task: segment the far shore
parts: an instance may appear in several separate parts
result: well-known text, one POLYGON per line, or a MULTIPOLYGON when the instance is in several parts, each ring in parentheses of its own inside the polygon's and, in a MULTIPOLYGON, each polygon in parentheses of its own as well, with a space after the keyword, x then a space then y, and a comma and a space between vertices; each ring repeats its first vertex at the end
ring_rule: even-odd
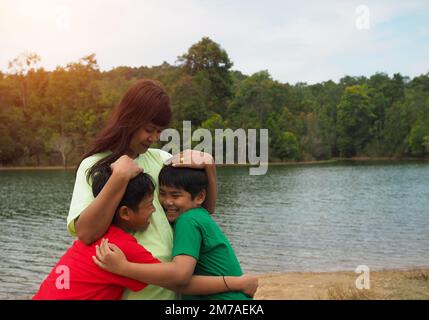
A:
MULTIPOLYGON (((348 161, 352 162, 369 161, 387 161, 391 162, 408 161, 429 161, 429 158, 404 158, 382 157, 355 157, 351 158, 335 158, 327 160, 296 161, 278 161, 268 163, 269 166, 282 166, 307 165, 328 164, 332 164, 340 162, 348 161)), ((65 166, 0 166, 0 171, 17 170, 76 170, 76 165, 64 167, 65 166)), ((265 165, 265 163, 259 163, 254 165, 250 164, 217 164, 217 167, 249 167, 259 165, 265 165)))
POLYGON ((369 300, 398 300, 418 299, 429 300, 429 268, 418 268, 420 269, 371 271, 369 275, 369 289, 356 289, 356 280, 361 275, 353 272, 299 272, 277 273, 261 274, 259 280, 259 287, 254 298, 257 300, 369 300))

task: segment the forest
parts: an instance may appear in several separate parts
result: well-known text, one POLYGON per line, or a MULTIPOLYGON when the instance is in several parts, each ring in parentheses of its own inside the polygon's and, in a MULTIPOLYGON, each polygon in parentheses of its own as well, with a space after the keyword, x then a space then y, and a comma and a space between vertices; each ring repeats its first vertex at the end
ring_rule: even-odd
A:
POLYGON ((422 70, 422 74, 413 78, 396 73, 392 76, 379 72, 369 77, 361 76, 344 76, 337 82, 330 80, 315 84, 300 83, 292 84, 275 81, 266 69, 248 76, 233 68, 233 62, 221 45, 205 37, 179 56, 173 65, 165 62, 160 65, 135 67, 119 66, 107 71, 100 70, 95 54, 90 54, 76 61, 49 71, 37 65, 42 61, 38 53, 24 53, 10 61, 8 69, 0 72, 0 166, 72 166, 76 165, 126 90, 137 80, 143 78, 155 79, 161 82, 170 96, 173 112, 171 127, 181 130, 183 120, 191 120, 193 129, 204 128, 258 129, 263 128, 269 129, 269 158, 270 162, 283 161, 304 161, 359 157, 424 158, 429 156, 429 72, 422 70))

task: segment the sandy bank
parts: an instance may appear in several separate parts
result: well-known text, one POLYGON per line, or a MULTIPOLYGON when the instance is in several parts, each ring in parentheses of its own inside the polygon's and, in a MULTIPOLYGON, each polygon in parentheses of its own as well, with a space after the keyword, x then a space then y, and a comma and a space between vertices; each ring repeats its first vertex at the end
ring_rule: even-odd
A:
POLYGON ((264 274, 260 275, 259 287, 254 299, 260 300, 269 299, 295 300, 308 299, 336 299, 334 300, 354 299, 429 299, 429 268, 423 269, 374 271, 369 273, 370 287, 369 291, 365 289, 361 290, 356 289, 356 281, 359 274, 352 272, 326 272, 320 273, 304 272, 300 272, 264 274))

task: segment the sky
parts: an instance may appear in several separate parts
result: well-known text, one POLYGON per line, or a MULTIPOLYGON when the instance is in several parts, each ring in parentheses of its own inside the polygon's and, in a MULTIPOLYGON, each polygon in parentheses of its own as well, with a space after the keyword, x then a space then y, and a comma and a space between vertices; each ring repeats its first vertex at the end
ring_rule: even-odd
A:
POLYGON ((314 83, 330 80, 338 81, 343 75, 358 76, 369 76, 377 72, 384 72, 390 75, 397 72, 412 77, 429 72, 429 0, 342 1, 338 0, 314 1, 306 0, 284 1, 266 0, 262 1, 246 0, 139 0, 0 0, 0 70, 7 73, 8 63, 23 52, 34 52, 41 56, 40 66, 52 71, 57 65, 64 66, 94 52, 100 67, 104 71, 119 66, 149 66, 160 65, 165 61, 175 65, 178 56, 186 52, 190 46, 206 36, 218 43, 226 50, 233 63, 233 69, 248 75, 267 69, 275 80, 291 83, 301 82, 314 83))

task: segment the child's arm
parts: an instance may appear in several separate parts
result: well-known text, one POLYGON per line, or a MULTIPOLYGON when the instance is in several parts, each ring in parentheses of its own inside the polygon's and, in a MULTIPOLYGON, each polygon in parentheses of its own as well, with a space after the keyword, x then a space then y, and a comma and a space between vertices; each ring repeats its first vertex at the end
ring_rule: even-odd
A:
POLYGON ((101 246, 96 246, 96 257, 93 257, 94 262, 100 267, 105 270, 119 275, 137 280, 141 282, 153 284, 163 283, 172 286, 182 286, 188 284, 193 274, 196 263, 196 259, 190 256, 183 255, 175 257, 172 262, 156 264, 144 264, 129 262, 121 249, 114 244, 109 243, 107 239, 102 239, 100 245, 101 246))
POLYGON ((192 276, 188 285, 179 287, 170 286, 159 283, 158 285, 179 293, 190 295, 209 295, 213 294, 233 291, 237 292, 240 291, 249 296, 253 297, 258 287, 258 278, 255 276, 246 274, 241 276, 227 276, 223 277, 219 276, 192 276))
POLYGON ((192 276, 196 262, 194 258, 186 255, 179 255, 174 258, 172 262, 155 264, 148 264, 132 263, 127 261, 123 262, 123 266, 117 269, 120 275, 137 280, 141 282, 148 283, 160 286, 179 293, 191 295, 207 295, 232 291, 241 291, 250 296, 255 294, 258 284, 258 280, 255 276, 246 275, 239 277, 227 276, 224 278, 221 276, 192 276))
POLYGON ((158 285, 174 291, 186 294, 195 294, 204 295, 230 291, 242 291, 251 297, 256 292, 258 281, 256 277, 247 275, 239 277, 224 277, 206 276, 192 276, 197 261, 192 257, 184 255, 175 256, 173 262, 156 264, 142 264, 129 262, 121 250, 116 245, 108 243, 107 239, 103 239, 100 246, 96 248, 96 257, 93 257, 94 262, 100 267, 110 272, 146 283, 158 285))
MULTIPOLYGON (((119 264, 117 268, 112 268, 106 267, 105 270, 146 283, 155 284, 163 286, 168 285, 168 286, 179 287, 189 284, 195 267, 196 261, 193 257, 182 255, 174 258, 172 262, 153 264, 149 264, 133 263, 123 259, 119 264)), ((112 258, 112 260, 117 258, 112 258)))

